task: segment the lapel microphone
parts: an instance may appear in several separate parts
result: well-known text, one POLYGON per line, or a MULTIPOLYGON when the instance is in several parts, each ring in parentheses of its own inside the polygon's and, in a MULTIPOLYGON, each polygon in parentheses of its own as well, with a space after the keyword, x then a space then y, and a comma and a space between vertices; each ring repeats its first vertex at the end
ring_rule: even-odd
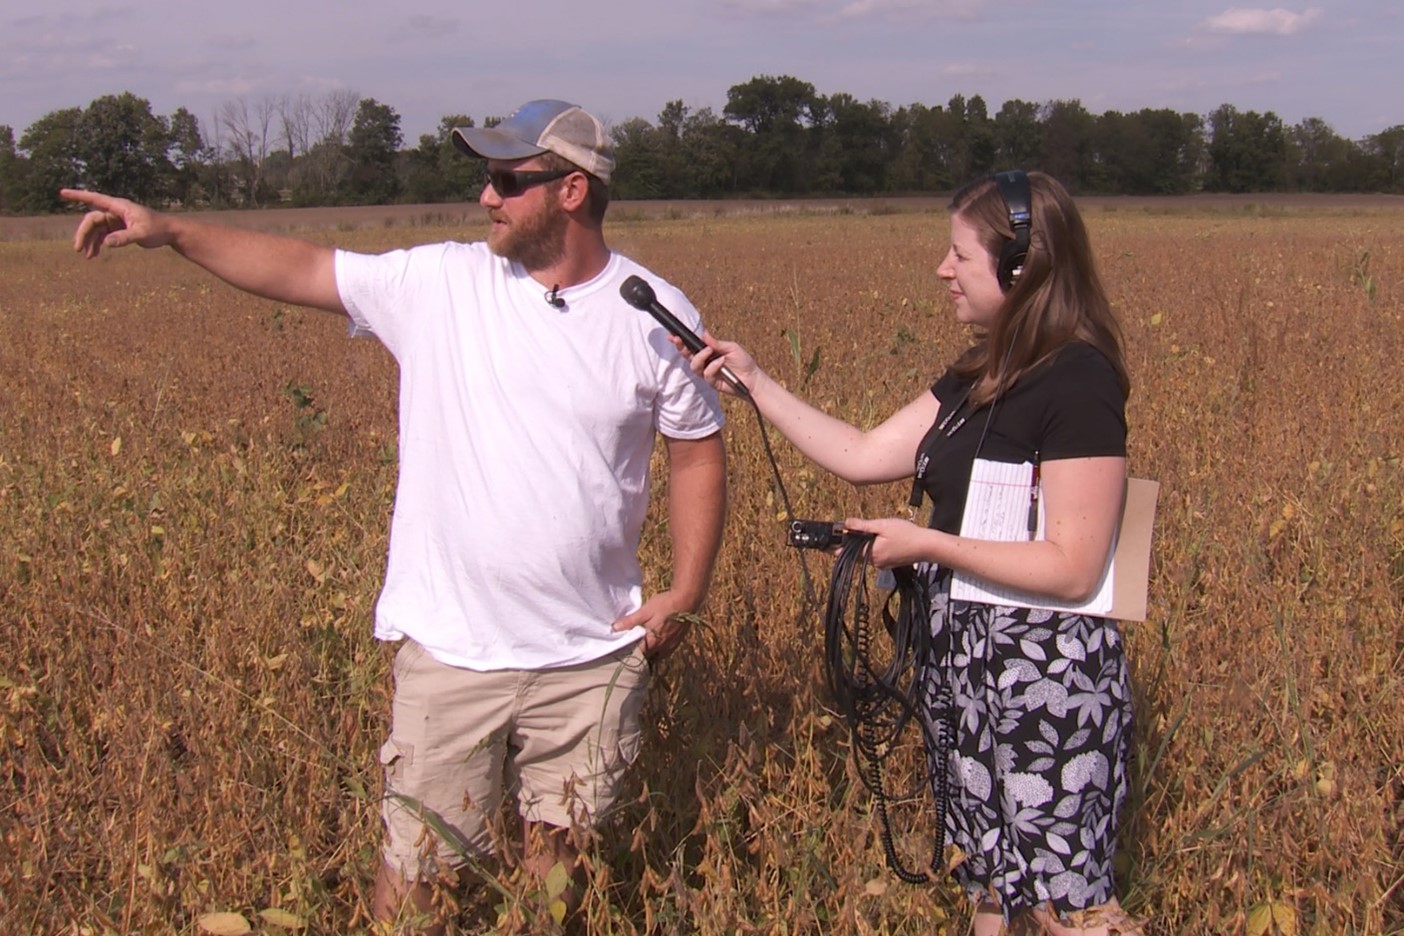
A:
POLYGON ((559 296, 560 284, 554 284, 551 288, 547 290, 543 293, 543 297, 548 304, 558 309, 563 309, 566 305, 565 299, 559 296))
MULTIPOLYGON (((640 310, 647 312, 694 354, 707 347, 700 337, 685 325, 657 301, 655 292, 651 285, 637 275, 631 275, 621 284, 620 294, 629 304, 640 310)), ((734 374, 729 368, 723 365, 719 373, 736 391, 739 396, 750 398, 749 390, 734 374)))

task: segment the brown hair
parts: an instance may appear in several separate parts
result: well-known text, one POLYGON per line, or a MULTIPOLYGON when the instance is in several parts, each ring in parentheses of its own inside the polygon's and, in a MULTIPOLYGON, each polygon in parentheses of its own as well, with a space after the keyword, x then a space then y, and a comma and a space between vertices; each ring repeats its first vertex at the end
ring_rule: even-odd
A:
POLYGON ((598 225, 602 224, 610 199, 609 189, 606 183, 569 160, 551 151, 547 151, 539 155, 539 162, 544 169, 552 171, 578 171, 584 174, 588 181, 588 196, 584 207, 586 215, 592 223, 598 225))
MULTIPOLYGON (((978 406, 997 398, 1024 375, 1074 340, 1092 345, 1109 360, 1118 376, 1124 398, 1129 394, 1129 380, 1123 356, 1121 330, 1098 275, 1085 225, 1069 194, 1057 180, 1039 171, 1028 173, 1032 214, 1029 250, 1018 278, 1008 290, 990 328, 952 366, 959 376, 976 379, 970 402, 978 406)), ((949 209, 974 228, 991 257, 992 269, 1005 244, 1015 238, 1007 207, 993 176, 971 182, 955 193, 949 209)))

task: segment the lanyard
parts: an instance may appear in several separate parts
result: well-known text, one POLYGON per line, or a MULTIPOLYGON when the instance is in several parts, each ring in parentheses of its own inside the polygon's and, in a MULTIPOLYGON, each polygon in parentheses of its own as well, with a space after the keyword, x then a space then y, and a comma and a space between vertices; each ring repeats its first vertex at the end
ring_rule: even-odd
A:
POLYGON ((910 518, 914 520, 916 511, 921 506, 924 493, 922 485, 930 463, 930 451, 936 441, 942 437, 949 439, 967 422, 969 413, 960 416, 953 425, 949 425, 964 408, 975 387, 973 381, 971 386, 953 409, 929 431, 919 447, 913 481, 908 503, 910 518))

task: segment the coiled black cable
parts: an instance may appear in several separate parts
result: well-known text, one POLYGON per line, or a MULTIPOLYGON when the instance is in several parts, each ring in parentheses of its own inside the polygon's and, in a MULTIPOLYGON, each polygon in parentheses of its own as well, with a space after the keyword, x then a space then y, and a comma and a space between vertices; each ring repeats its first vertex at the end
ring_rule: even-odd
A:
POLYGON ((890 645, 878 663, 874 645, 873 608, 868 585, 875 571, 871 563, 872 535, 847 533, 840 547, 831 581, 824 618, 826 670, 831 693, 850 728, 854 753, 860 776, 872 794, 880 828, 879 834, 890 869, 909 884, 931 881, 939 871, 943 852, 949 746, 953 737, 949 685, 937 674, 934 718, 923 716, 923 695, 932 648, 926 588, 913 567, 892 569, 896 588, 886 594, 878 610, 890 645), (885 764, 909 727, 921 732, 934 774, 935 830, 932 857, 921 871, 909 870, 897 853, 889 808, 892 798, 885 779, 885 764))
MULTIPOLYGON (((928 673, 927 666, 949 667, 949 642, 942 648, 933 648, 926 587, 913 567, 892 569, 896 586, 885 598, 879 612, 891 645, 885 666, 875 662, 868 584, 877 575, 870 558, 874 535, 846 532, 842 537, 831 576, 823 615, 827 682, 836 704, 849 727, 858 773, 874 798, 880 837, 889 866, 900 879, 912 884, 932 881, 941 869, 949 783, 949 757, 956 726, 950 686, 943 672, 928 673), (892 798, 886 785, 885 764, 904 731, 913 725, 921 732, 931 767, 935 833, 932 857, 923 872, 909 869, 897 853, 889 807, 892 798), (929 717, 923 717, 923 686, 930 678, 934 691, 929 717)), ((752 406, 788 525, 796 520, 758 406, 748 393, 744 397, 752 406)), ((803 549, 797 550, 805 598, 799 617, 818 606, 803 549)))

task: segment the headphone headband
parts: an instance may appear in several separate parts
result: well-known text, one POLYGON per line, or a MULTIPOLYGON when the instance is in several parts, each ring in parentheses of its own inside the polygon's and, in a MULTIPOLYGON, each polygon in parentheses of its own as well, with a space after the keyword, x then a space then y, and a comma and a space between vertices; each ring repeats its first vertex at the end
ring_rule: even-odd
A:
POLYGON ((1032 218, 1030 184, 1025 172, 1018 169, 996 173, 995 180, 1007 211, 1009 223, 1013 232, 1013 239, 1006 243, 1001 252, 997 268, 997 278, 1002 290, 1007 292, 1017 280, 1021 272, 1029 250, 1032 218))

